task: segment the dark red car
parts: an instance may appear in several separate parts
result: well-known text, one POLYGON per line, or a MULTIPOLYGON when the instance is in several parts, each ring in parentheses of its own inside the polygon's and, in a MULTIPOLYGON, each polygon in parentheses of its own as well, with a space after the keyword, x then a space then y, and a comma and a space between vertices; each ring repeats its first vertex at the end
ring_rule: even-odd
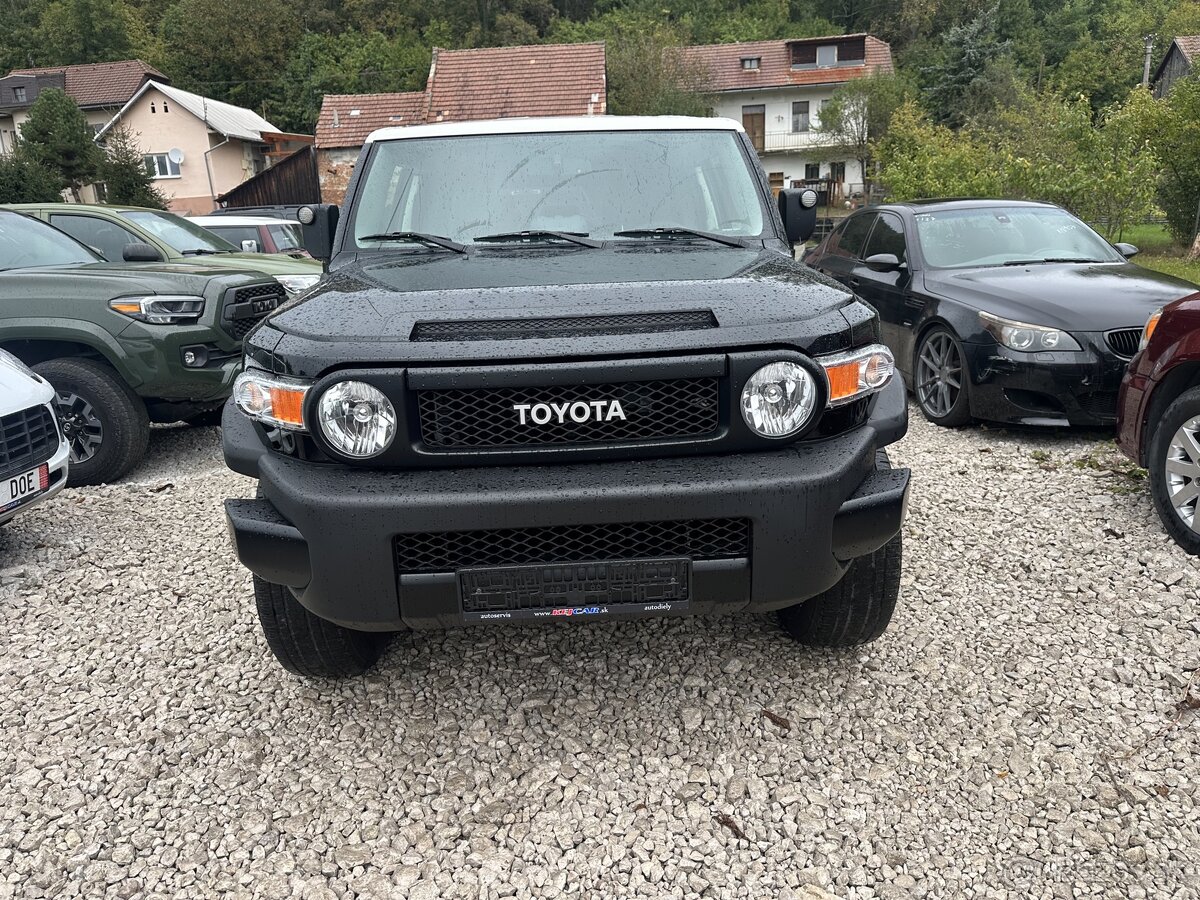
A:
POLYGON ((1118 443, 1122 450, 1140 465, 1148 469, 1151 492, 1157 510, 1170 536, 1189 553, 1200 555, 1200 365, 1200 292, 1174 301, 1151 315, 1145 327, 1139 352, 1130 363, 1121 385, 1118 402, 1118 443))

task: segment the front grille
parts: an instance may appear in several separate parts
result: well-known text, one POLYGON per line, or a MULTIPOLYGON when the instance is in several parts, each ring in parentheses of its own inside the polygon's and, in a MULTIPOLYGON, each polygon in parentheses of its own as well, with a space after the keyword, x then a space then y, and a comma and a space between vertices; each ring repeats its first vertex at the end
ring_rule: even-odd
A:
POLYGON ((59 438, 54 417, 46 406, 36 406, 0 418, 0 478, 15 475, 30 469, 49 459, 59 444, 59 438))
POLYGON ((427 447, 445 449, 563 444, 612 443, 701 437, 714 434, 719 428, 719 379, 712 377, 587 385, 562 385, 539 387, 427 390, 417 391, 421 438, 427 447), (587 420, 577 422, 568 410, 559 422, 559 412, 551 410, 549 420, 541 425, 533 416, 545 417, 545 410, 533 410, 535 404, 588 404, 587 420), (612 401, 619 402, 624 419, 616 415, 612 401), (518 406, 526 405, 524 424, 518 406), (603 401, 597 412, 596 401, 603 401))
POLYGON ((222 327, 232 337, 237 340, 243 339, 255 325, 282 303, 286 297, 285 289, 278 282, 232 289, 227 293, 222 316, 222 327))
POLYGON ((750 556, 751 524, 746 517, 610 524, 554 526, 516 529, 408 533, 395 536, 394 543, 397 570, 400 574, 446 572, 471 567, 682 557, 697 559, 730 559, 750 556))
POLYGON ((1111 331, 1105 334, 1106 343, 1113 353, 1123 358, 1130 359, 1136 354, 1141 340, 1142 328, 1130 328, 1111 331))
POLYGON ((669 332, 710 329, 718 326, 712 311, 703 310, 544 318, 417 322, 412 330, 410 340, 417 342, 509 340, 669 332))

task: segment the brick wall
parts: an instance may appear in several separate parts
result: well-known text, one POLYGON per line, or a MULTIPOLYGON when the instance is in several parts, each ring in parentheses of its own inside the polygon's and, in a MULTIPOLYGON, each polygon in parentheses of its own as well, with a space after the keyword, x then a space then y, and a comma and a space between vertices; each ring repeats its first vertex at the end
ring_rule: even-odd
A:
POLYGON ((318 150, 318 165, 322 202, 343 205, 346 191, 360 148, 336 148, 318 150))

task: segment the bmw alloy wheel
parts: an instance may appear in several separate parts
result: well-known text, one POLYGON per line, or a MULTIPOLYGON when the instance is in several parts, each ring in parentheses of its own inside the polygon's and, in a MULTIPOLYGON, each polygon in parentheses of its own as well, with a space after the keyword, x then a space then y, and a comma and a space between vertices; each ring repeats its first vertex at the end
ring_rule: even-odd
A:
POLYGON ((103 440, 103 426, 92 405, 82 397, 72 392, 57 392, 56 403, 59 412, 62 431, 70 446, 70 463, 81 463, 93 457, 103 440))
POLYGON ((1183 523, 1194 532, 1200 532, 1200 519, 1197 515, 1197 506, 1200 499, 1200 415, 1184 422, 1176 431, 1169 443, 1165 463, 1165 472, 1170 504, 1183 523))
POLYGON ((917 365, 916 378, 916 396, 923 410, 932 418, 939 419, 946 417, 954 409, 962 389, 962 362, 953 337, 946 331, 936 331, 923 342, 917 365))

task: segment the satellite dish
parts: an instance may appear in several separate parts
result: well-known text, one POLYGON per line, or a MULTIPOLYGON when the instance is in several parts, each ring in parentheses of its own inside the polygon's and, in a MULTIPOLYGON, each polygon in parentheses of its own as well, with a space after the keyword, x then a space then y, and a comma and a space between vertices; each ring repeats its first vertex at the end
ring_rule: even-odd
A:
POLYGON ((176 165, 180 165, 184 160, 184 154, 182 150, 178 148, 173 148, 168 151, 168 157, 170 161, 176 165))

